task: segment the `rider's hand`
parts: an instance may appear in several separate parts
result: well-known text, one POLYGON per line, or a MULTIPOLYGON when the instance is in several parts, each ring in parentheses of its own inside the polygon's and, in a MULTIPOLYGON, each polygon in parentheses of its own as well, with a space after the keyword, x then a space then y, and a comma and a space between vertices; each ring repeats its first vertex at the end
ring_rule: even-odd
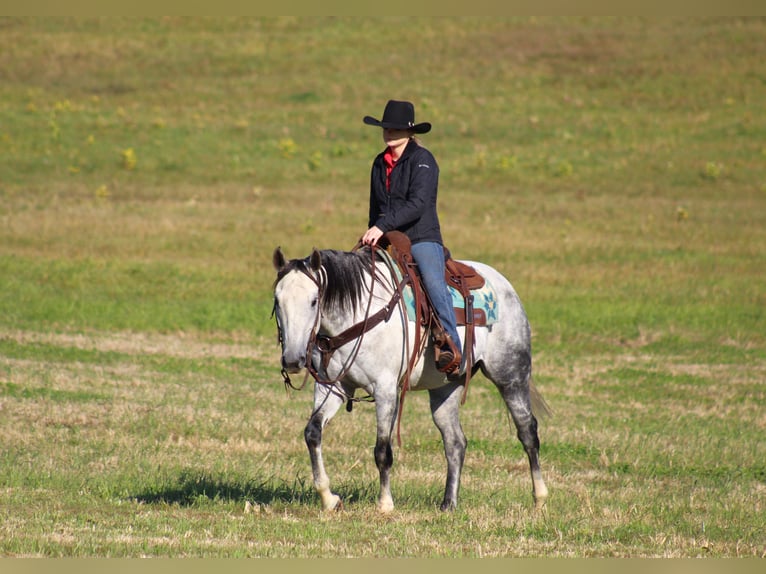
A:
POLYGON ((380 230, 377 226, 373 226, 366 231, 361 240, 364 245, 376 245, 378 241, 383 234, 382 230, 380 230))

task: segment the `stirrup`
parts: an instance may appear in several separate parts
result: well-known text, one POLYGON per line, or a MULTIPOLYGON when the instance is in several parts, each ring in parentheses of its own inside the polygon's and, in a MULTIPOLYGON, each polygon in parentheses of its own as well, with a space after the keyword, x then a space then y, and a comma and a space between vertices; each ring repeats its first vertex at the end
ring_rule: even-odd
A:
POLYGON ((452 340, 451 337, 447 336, 447 341, 440 347, 435 348, 435 357, 437 370, 446 374, 450 374, 454 371, 459 368, 462 359, 461 354, 452 340))

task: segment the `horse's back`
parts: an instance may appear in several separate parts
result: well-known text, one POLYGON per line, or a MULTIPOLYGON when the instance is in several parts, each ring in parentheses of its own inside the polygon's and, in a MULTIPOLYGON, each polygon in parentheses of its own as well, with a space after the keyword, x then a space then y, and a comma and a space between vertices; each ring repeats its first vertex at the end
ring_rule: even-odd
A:
POLYGON ((474 261, 463 260, 461 262, 474 268, 492 287, 497 298, 497 320, 496 325, 492 325, 488 332, 487 344, 491 345, 492 339, 496 344, 519 346, 528 348, 530 344, 530 329, 528 319, 522 302, 511 282, 508 278, 495 268, 485 263, 474 261))
POLYGON ((461 260, 460 262, 472 267, 491 284, 498 296, 508 300, 512 307, 526 316, 522 305, 521 300, 511 282, 508 278, 495 268, 485 263, 467 260, 461 260))

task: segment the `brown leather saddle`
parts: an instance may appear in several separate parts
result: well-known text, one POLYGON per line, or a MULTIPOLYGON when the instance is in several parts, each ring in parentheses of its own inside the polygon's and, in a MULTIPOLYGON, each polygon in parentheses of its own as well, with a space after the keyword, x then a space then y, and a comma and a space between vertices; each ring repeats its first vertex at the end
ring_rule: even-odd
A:
MULTIPOLYGON (((465 326, 464 342, 462 355, 465 359, 466 388, 472 374, 473 358, 474 327, 487 325, 486 315, 483 309, 474 309, 472 290, 479 289, 485 285, 485 279, 471 266, 453 259, 448 249, 445 247, 445 279, 448 285, 454 287, 464 298, 464 307, 454 307, 457 325, 465 326)), ((411 253, 411 242, 403 232, 392 231, 384 234, 377 244, 386 250, 396 262, 403 276, 407 279, 413 290, 416 312, 421 325, 430 329, 436 346, 443 344, 444 330, 431 304, 420 279, 420 275, 411 253)), ((463 399, 465 401, 465 389, 463 399)))
MULTIPOLYGON (((404 233, 397 231, 391 231, 383 235, 378 244, 385 249, 397 263, 402 274, 410 279, 412 287, 415 291, 416 311, 422 325, 427 326, 438 320, 431 307, 424 289, 420 281, 420 275, 411 253, 411 244, 409 239, 404 233)), ((470 291, 482 288, 486 280, 471 266, 452 258, 449 250, 445 246, 445 281, 462 295, 465 301, 465 308, 459 307, 454 308, 458 325, 487 325, 485 312, 481 309, 472 309, 473 297, 470 291)))

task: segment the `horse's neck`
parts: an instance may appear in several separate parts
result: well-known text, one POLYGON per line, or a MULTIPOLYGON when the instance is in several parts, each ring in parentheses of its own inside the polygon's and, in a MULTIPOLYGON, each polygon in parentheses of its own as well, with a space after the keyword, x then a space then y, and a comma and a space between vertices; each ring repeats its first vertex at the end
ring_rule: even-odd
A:
MULTIPOLYGON (((324 310, 320 319, 320 332, 332 337, 339 334, 363 321, 391 303, 393 294, 396 288, 391 286, 389 269, 380 261, 377 265, 376 274, 386 274, 377 276, 384 279, 382 285, 376 280, 374 285, 372 301, 370 301, 369 290, 364 289, 360 300, 353 312, 340 310, 324 310)), ((368 287, 370 279, 369 275, 366 279, 368 287)))
POLYGON ((341 333, 351 326, 356 322, 354 316, 346 317, 341 313, 334 311, 330 312, 326 311, 322 314, 320 321, 319 328, 320 333, 328 336, 333 337, 341 333))

